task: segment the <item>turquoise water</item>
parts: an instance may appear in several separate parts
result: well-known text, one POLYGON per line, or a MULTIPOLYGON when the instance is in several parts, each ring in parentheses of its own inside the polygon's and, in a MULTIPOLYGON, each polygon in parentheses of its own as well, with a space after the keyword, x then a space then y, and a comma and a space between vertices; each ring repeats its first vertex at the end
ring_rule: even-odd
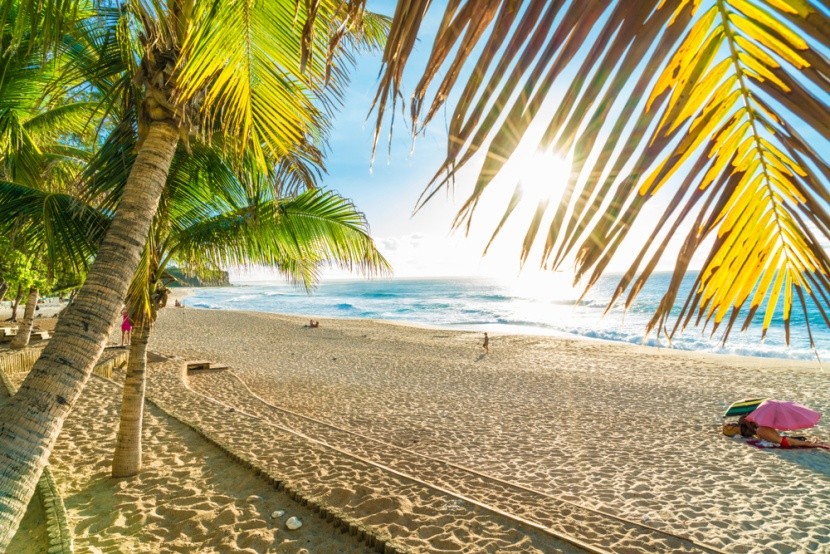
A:
MULTIPOLYGON (((581 302, 576 302, 580 292, 572 289, 563 279, 552 278, 522 279, 507 283, 486 279, 464 278, 327 281, 311 294, 286 284, 268 282, 244 283, 228 287, 194 289, 194 293, 184 300, 185 305, 204 308, 258 311, 297 315, 301 319, 334 317, 391 320, 446 328, 526 334, 546 334, 581 337, 655 346, 669 346, 666 337, 644 336, 645 326, 664 292, 669 274, 657 274, 644 288, 634 305, 626 313, 616 308, 603 316, 608 301, 618 281, 612 276, 602 279, 581 302)), ((721 346, 722 336, 720 329, 712 338, 710 325, 705 331, 691 326, 671 341, 672 348, 717 353, 803 359, 815 359, 815 354, 810 347, 801 307, 792 313, 790 346, 786 347, 781 312, 776 314, 765 340, 761 342, 761 313, 756 319, 758 323, 745 332, 740 332, 742 319, 738 320, 725 346, 721 346)), ((808 313, 818 353, 822 360, 830 359, 830 333, 818 312, 808 313)), ((691 286, 691 277, 684 286, 691 286)))

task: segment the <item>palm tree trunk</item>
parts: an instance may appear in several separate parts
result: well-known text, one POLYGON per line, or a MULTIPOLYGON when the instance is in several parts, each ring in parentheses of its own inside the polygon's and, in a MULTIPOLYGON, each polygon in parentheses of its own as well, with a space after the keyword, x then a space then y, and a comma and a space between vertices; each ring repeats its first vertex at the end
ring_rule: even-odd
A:
POLYGON ((22 323, 19 326, 17 334, 9 346, 13 349, 19 349, 28 346, 30 339, 34 315, 37 304, 38 296, 38 289, 35 287, 31 287, 29 293, 22 323))
POLYGON ((113 456, 112 477, 129 477, 138 474, 142 465, 142 434, 145 391, 146 349, 150 332, 149 324, 142 322, 134 327, 131 341, 127 372, 124 384, 119 426, 115 451, 113 456))
POLYGON ((0 302, 1 302, 5 299, 5 295, 8 289, 9 288, 8 283, 5 279, 1 278, 0 279, 0 302))
POLYGON ((177 128, 167 121, 156 121, 151 124, 128 178, 119 207, 82 288, 75 299, 58 320, 54 335, 15 396, 0 408, 0 551, 4 551, 17 529, 66 417, 80 394, 116 322, 132 277, 136 269, 163 190, 179 137, 177 128))
POLYGON ((19 304, 22 299, 23 293, 23 289, 22 285, 19 285, 16 297, 12 306, 12 312, 9 321, 13 322, 17 322, 17 311, 19 304))

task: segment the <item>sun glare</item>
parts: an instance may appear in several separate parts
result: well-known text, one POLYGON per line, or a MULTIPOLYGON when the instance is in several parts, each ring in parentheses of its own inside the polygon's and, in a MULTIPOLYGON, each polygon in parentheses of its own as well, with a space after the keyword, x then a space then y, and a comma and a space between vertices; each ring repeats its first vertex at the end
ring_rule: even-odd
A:
MULTIPOLYGON (((479 271, 509 281, 523 275, 534 274, 540 271, 540 263, 547 230, 557 206, 567 185, 571 170, 571 159, 554 152, 539 150, 534 146, 526 148, 520 148, 509 160, 494 181, 494 185, 476 208, 476 218, 469 237, 474 243, 481 245, 486 254, 479 267, 479 271), (524 265, 520 260, 524 242, 541 202, 545 209, 545 214, 536 234, 533 245, 524 265), (520 198, 510 211, 507 221, 503 219, 511 202, 515 201, 514 192, 517 185, 521 192, 520 198)), ((549 275, 538 282, 530 283, 524 280, 524 289, 540 292, 551 289, 551 279, 549 275)), ((565 290, 563 286, 557 285, 552 289, 565 290)))
POLYGON ((518 170, 524 194, 529 200, 535 203, 546 200, 555 201, 559 199, 567 184, 571 169, 571 161, 560 155, 536 150, 524 156, 520 163, 518 170))

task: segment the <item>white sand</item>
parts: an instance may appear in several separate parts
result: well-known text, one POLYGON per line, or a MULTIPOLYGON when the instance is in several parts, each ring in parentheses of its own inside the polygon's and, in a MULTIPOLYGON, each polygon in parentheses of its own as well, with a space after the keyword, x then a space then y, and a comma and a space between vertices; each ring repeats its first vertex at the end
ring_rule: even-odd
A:
MULTIPOLYGON (((191 379, 196 390, 263 419, 285 417, 285 426, 304 426, 305 435, 329 432, 270 408, 267 403, 341 428, 325 441, 344 449, 361 449, 360 441, 349 447, 349 432, 378 442, 367 451, 382 451, 379 463, 445 489, 462 490, 482 502, 546 527, 558 524, 546 521, 548 508, 533 510, 540 498, 558 499, 641 523, 732 552, 830 551, 830 453, 816 450, 759 450, 718 434, 720 415, 732 400, 757 395, 796 400, 827 413, 830 408, 830 375, 815 364, 768 359, 724 357, 546 337, 492 336, 489 355, 483 355, 480 334, 434 330, 356 320, 322 320, 320 329, 303 328, 304 318, 187 308, 164 310, 151 340, 152 349, 189 358, 210 359, 230 365, 236 375, 267 404, 251 399, 229 374, 191 379), (530 490, 527 502, 504 506, 505 493, 487 481, 474 491, 459 478, 449 483, 450 466, 428 467, 410 454, 446 461, 530 490)), ((814 433, 830 437, 826 421, 814 433)), ((576 535, 586 532, 575 524, 568 529, 576 535)), ((240 429, 238 433, 255 433, 257 429, 240 429)), ((404 536, 412 530, 394 528, 404 536)), ((380 499, 384 490, 372 491, 380 499)))
POLYGON ((338 533, 329 525, 239 464, 188 428, 151 406, 145 412, 144 445, 144 469, 137 478, 115 479, 109 476, 117 426, 117 412, 120 402, 120 387, 93 375, 66 423, 50 459, 50 466, 64 500, 77 552, 191 552, 306 553, 372 552, 352 537, 338 533), (299 516, 305 524, 295 532, 285 529, 285 521, 291 516, 299 516), (283 517, 272 519, 271 514, 278 509, 287 510, 283 517))
MULTIPOLYGON (((480 334, 429 329, 359 320, 322 320, 320 329, 305 328, 306 318, 253 313, 170 308, 163 311, 151 338, 151 350, 188 359, 208 359, 231 366, 231 371, 190 376, 188 390, 180 378, 181 361, 154 364, 149 374, 148 396, 196 425, 271 476, 279 478, 396 545, 422 552, 568 552, 552 534, 563 534, 596 547, 625 552, 704 551, 706 546, 729 552, 830 552, 830 452, 815 450, 759 450, 719 434, 720 413, 735 399, 759 395, 799 401, 827 413, 830 408, 830 375, 814 363, 716 356, 547 337, 491 336, 489 356, 483 354, 480 334)), ((152 407, 147 413, 145 472, 135 480, 112 480, 108 475, 121 391, 114 385, 93 377, 66 425, 51 460, 81 551, 360 552, 370 549, 302 508, 187 428, 152 407), (278 507, 300 516, 306 525, 290 533, 267 517, 278 507)), ((826 420, 813 433, 830 438, 826 420)), ((170 305, 188 291, 175 288, 170 305)))

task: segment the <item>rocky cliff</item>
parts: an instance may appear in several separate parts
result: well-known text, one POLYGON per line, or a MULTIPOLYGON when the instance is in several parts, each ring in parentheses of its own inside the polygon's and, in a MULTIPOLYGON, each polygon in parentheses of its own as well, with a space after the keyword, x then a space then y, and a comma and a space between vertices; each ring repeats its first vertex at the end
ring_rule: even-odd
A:
POLYGON ((169 286, 202 287, 209 287, 230 286, 228 271, 218 270, 206 270, 200 271, 198 275, 187 275, 178 268, 169 268, 167 272, 174 280, 169 286))

